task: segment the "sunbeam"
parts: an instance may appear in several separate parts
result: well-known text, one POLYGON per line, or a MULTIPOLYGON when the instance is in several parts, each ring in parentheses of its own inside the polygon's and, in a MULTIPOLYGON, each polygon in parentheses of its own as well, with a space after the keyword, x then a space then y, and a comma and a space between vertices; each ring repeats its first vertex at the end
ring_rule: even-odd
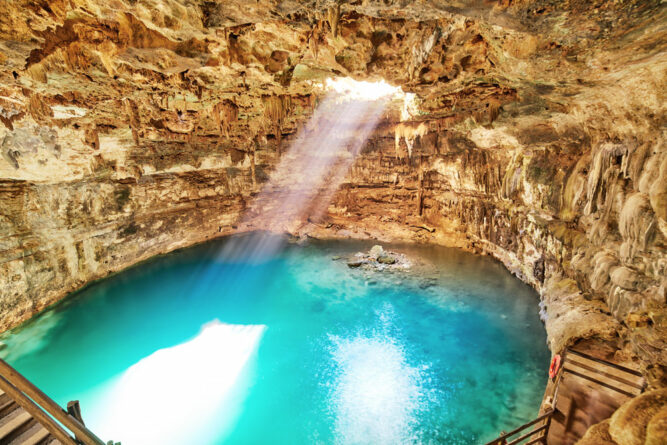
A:
MULTIPOLYGON (((349 169, 363 147, 371 132, 377 125, 388 102, 393 96, 403 94, 401 90, 384 82, 360 82, 347 78, 327 79, 324 88, 329 92, 319 105, 311 118, 298 133, 257 197, 253 200, 239 225, 242 231, 263 230, 275 233, 296 233, 307 220, 319 218, 325 212, 332 197, 343 181, 349 169)), ((240 254, 244 260, 253 263, 269 257, 279 249, 282 241, 277 238, 260 234, 256 237, 247 237, 228 243, 220 255, 225 258, 233 258, 240 254)))

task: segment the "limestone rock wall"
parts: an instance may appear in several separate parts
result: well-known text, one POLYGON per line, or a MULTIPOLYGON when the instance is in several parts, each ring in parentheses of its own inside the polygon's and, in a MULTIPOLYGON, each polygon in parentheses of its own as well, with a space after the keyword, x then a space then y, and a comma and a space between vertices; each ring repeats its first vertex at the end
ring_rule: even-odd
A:
POLYGON ((0 267, 2 327, 13 326, 86 283, 154 255, 199 242, 222 232, 228 233, 231 225, 245 208, 243 198, 233 192, 232 178, 223 172, 190 172, 177 175, 154 175, 139 181, 120 182, 99 179, 65 184, 36 184, 23 181, 3 181, 0 186, 0 205, 3 210, 0 227, 4 235, 1 243, 3 251, 0 267))

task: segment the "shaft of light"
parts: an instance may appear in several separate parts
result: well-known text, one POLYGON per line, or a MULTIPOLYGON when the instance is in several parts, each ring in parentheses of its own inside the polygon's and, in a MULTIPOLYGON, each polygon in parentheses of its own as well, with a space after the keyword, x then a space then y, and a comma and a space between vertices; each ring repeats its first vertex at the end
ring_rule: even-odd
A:
MULTIPOLYGON (((346 98, 341 96, 338 88, 334 88, 317 108, 309 122, 301 129, 280 161, 261 191, 251 204, 249 212, 244 216, 240 224, 245 230, 264 230, 275 233, 295 232, 310 218, 319 218, 325 213, 332 198, 381 117, 393 88, 384 84, 381 89, 365 91, 374 96, 374 100, 360 99, 358 94, 346 98)), ((229 240, 220 255, 223 258, 252 263, 260 262, 276 253, 283 244, 279 238, 265 234, 255 236, 229 240)), ((362 85, 358 92, 367 87, 362 85)))

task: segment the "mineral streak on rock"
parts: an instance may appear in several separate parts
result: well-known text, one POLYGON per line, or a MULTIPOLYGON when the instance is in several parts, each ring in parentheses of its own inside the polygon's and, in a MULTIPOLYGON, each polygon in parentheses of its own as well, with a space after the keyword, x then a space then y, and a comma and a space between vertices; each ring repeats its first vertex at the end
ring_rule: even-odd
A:
POLYGON ((280 159, 281 153, 324 96, 321 80, 337 75, 362 80, 385 80, 415 95, 409 114, 401 101, 391 104, 330 204, 324 219, 302 230, 319 237, 354 237, 441 243, 495 256, 540 292, 551 350, 556 353, 581 338, 594 338, 618 350, 618 357, 640 364, 652 388, 667 385, 667 151, 665 141, 666 8, 659 0, 589 1, 540 0, 380 2, 288 1, 96 0, 10 0, 0 5, 0 330, 12 327, 84 284, 157 254, 234 232, 238 220, 280 159))

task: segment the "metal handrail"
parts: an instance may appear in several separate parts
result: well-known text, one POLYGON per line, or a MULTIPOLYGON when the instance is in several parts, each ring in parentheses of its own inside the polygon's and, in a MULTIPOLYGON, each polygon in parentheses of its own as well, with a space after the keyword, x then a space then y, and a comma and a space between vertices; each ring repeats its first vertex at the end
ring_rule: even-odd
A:
POLYGON ((75 445, 79 443, 86 445, 105 445, 103 441, 100 439, 80 422, 66 411, 6 362, 0 358, 0 387, 18 404, 37 420, 59 440, 65 445, 75 445), (74 434, 75 440, 57 423, 53 419, 60 423, 74 434))

